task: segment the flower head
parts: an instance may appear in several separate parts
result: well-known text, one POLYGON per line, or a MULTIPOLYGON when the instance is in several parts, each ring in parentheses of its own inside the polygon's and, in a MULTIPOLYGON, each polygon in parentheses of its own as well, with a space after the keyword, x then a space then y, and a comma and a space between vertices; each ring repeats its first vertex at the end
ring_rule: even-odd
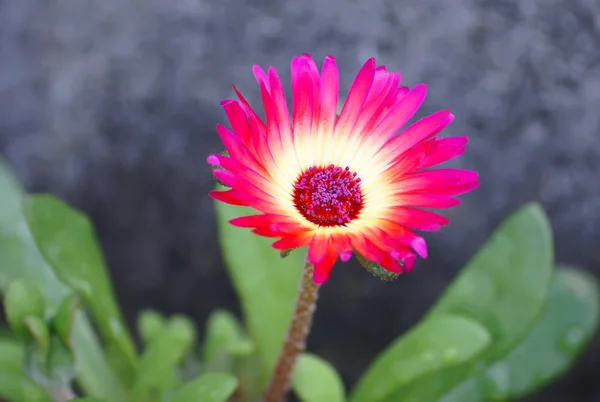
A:
POLYGON ((251 207, 262 213, 233 219, 230 224, 251 229, 258 235, 277 238, 272 247, 283 251, 308 245, 308 259, 314 266, 314 282, 325 283, 337 258, 347 262, 355 252, 363 260, 378 264, 386 270, 395 273, 412 270, 417 255, 427 258, 426 241, 412 230, 434 231, 449 223, 448 219, 423 208, 448 208, 460 204, 454 197, 478 187, 477 172, 454 169, 427 169, 464 153, 467 137, 439 138, 434 137, 454 119, 448 110, 441 111, 420 120, 398 133, 417 111, 426 96, 426 86, 420 84, 411 89, 399 85, 401 74, 387 71, 384 66, 377 67, 374 59, 369 59, 357 74, 340 113, 336 117, 338 104, 338 70, 334 57, 325 57, 320 73, 310 55, 293 58, 291 65, 292 112, 290 117, 282 84, 275 69, 270 66, 267 72, 254 65, 253 72, 259 85, 266 118, 264 122, 235 88, 239 100, 226 100, 221 103, 231 124, 231 130, 219 124, 217 128, 228 155, 215 154, 208 157, 209 164, 213 165, 215 177, 231 189, 209 193, 213 198, 226 203, 251 207))

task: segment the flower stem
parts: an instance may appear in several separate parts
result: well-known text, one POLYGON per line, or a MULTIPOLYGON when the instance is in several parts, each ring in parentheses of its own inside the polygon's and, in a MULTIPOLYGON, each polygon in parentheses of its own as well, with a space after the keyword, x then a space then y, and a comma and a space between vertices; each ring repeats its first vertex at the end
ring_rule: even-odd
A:
POLYGON ((306 339, 309 334, 316 306, 320 285, 315 284, 312 277, 314 268, 312 264, 306 259, 305 263, 299 289, 297 296, 294 310, 284 343, 280 353, 271 379, 267 387, 263 397, 263 402, 281 402, 284 398, 289 389, 293 370, 299 354, 304 350, 306 343, 306 339))

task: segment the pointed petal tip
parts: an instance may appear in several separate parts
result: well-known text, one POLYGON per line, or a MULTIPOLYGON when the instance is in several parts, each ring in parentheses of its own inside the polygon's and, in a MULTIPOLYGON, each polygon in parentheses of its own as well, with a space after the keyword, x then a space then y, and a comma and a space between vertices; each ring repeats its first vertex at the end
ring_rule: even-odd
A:
POLYGON ((413 249, 421 258, 426 259, 428 255, 428 252, 426 242, 423 237, 418 237, 410 244, 413 249))
POLYGON ((229 105, 233 103, 237 103, 238 102, 232 99, 224 99, 218 104, 223 107, 229 105))
POLYGON ((207 163, 214 166, 219 166, 221 165, 217 155, 213 154, 214 155, 209 155, 207 158, 207 163))
POLYGON ((348 262, 351 258, 353 254, 353 252, 351 251, 347 251, 339 254, 340 260, 343 262, 348 262))

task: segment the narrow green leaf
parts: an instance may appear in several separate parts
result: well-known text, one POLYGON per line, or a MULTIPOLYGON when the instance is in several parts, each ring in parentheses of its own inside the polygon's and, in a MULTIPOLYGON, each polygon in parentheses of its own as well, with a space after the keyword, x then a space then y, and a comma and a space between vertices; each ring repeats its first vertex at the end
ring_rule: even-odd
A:
POLYGON ((37 288, 29 283, 21 280, 15 280, 10 283, 7 289, 4 301, 7 320, 12 329, 20 333, 25 332, 25 318, 29 316, 41 319, 44 317, 45 309, 44 302, 41 294, 37 288))
POLYGON ((192 349, 196 336, 196 332, 193 323, 187 318, 177 316, 170 319, 164 328, 157 334, 151 338, 139 361, 134 387, 134 394, 143 401, 147 393, 155 390, 162 391, 168 386, 172 384, 173 374, 175 370, 184 359, 187 353, 192 349))
POLYGON ((289 321, 291 317, 304 262, 304 252, 298 250, 282 260, 278 251, 271 247, 272 240, 255 235, 250 230, 234 227, 227 222, 236 217, 257 213, 249 208, 237 207, 218 202, 215 205, 220 243, 225 263, 241 301, 245 321, 248 325, 249 333, 256 343, 257 349, 263 360, 263 383, 267 380, 275 364, 279 350, 283 342, 289 321))
POLYGON ((131 401, 115 373, 107 361, 99 341, 84 313, 78 309, 74 315, 72 330, 70 337, 70 343, 74 356, 77 369, 77 380, 87 395, 103 398, 112 402, 129 402, 131 401))
POLYGON ((356 402, 371 402, 401 400, 395 396, 403 386, 429 373, 448 367, 453 367, 470 359, 479 354, 489 346, 490 336, 486 329, 475 321, 460 316, 446 315, 440 314, 423 321, 402 337, 398 339, 378 356, 358 383, 352 394, 351 401, 356 402))
POLYGON ((142 311, 138 318, 138 331, 143 342, 146 343, 150 342, 154 336, 162 331, 166 323, 166 319, 159 313, 155 311, 150 310, 142 311))
MULTIPOLYGON (((59 305, 72 291, 59 281, 55 273, 40 252, 27 224, 22 210, 23 200, 23 193, 21 188, 13 174, 0 157, 0 195, 2 199, 2 208, 0 208, 0 291, 4 292, 11 281, 20 280, 35 285, 42 294, 46 311, 46 318, 52 318, 59 305)), ((78 367, 78 382, 87 394, 105 396, 112 402, 128 402, 121 384, 110 367, 106 366, 106 361, 99 343, 85 314, 80 313, 73 326, 72 344, 78 367)))
POLYGON ((482 325, 491 336, 491 345, 484 352, 465 364, 441 370, 424 377, 400 390, 394 402, 437 400, 475 373, 480 372, 489 364, 508 352, 521 341, 541 312, 552 272, 553 249, 550 225, 541 207, 537 204, 528 204, 515 212, 504 221, 441 297, 428 315, 429 319, 446 314, 460 315, 475 321, 482 325))
POLYGON ((52 266, 60 279, 84 299, 90 307, 103 334, 129 361, 132 367, 135 363, 136 355, 133 343, 118 308, 102 254, 97 244, 93 228, 88 218, 83 214, 75 210, 59 199, 50 195, 32 195, 27 198, 24 208, 27 220, 40 249, 52 266))
POLYGON ((556 271, 551 282, 542 313, 521 343, 500 359, 489 365, 482 373, 463 382, 443 398, 442 402, 461 402, 467 400, 490 400, 499 401, 518 400, 549 383, 568 369, 592 336, 598 324, 598 307, 599 299, 597 282, 591 275, 571 268, 561 268, 556 271))
POLYGON ((74 317, 80 302, 78 296, 71 294, 64 298, 60 304, 55 315, 52 320, 51 324, 53 329, 59 336, 65 345, 70 346, 70 335, 72 331, 74 317))
POLYGON ((223 310, 219 310, 212 313, 207 321, 206 336, 203 348, 203 358, 204 364, 214 371, 231 369, 229 360, 233 356, 248 356, 254 351, 254 345, 244 332, 241 325, 233 314, 223 310))
POLYGON ((302 354, 299 358, 293 374, 292 385, 294 391, 302 402, 342 402, 346 401, 344 387, 341 378, 333 366, 326 361, 317 356, 309 354, 302 354))
POLYGON ((206 373, 182 386, 173 397, 171 402, 188 402, 192 401, 213 402, 227 402, 234 393, 238 383, 237 379, 232 375, 225 373, 206 373))

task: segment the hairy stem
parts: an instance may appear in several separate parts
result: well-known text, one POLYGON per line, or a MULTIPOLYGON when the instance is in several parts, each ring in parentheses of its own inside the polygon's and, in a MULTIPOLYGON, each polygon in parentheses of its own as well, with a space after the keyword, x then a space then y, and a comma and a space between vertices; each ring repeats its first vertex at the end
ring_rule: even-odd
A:
POLYGON ((313 265, 309 263, 307 258, 305 263, 294 310, 284 343, 280 353, 271 379, 264 394, 263 402, 281 402, 284 398, 290 387, 290 383, 293 370, 299 354, 304 350, 306 343, 306 339, 309 334, 316 306, 320 285, 315 284, 312 278, 314 269, 313 265))

